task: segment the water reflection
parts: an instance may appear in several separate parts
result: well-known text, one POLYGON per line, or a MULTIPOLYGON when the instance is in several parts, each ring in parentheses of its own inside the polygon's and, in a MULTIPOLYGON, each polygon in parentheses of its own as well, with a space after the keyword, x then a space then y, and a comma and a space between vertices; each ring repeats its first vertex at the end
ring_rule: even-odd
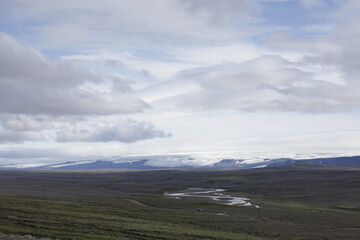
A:
POLYGON ((201 198, 208 198, 221 204, 228 205, 249 206, 253 206, 257 208, 260 206, 254 205, 250 202, 250 199, 241 197, 234 197, 230 195, 222 193, 226 191, 225 189, 221 189, 199 188, 188 188, 188 189, 181 192, 171 193, 165 192, 165 196, 173 198, 180 199, 184 197, 201 198))

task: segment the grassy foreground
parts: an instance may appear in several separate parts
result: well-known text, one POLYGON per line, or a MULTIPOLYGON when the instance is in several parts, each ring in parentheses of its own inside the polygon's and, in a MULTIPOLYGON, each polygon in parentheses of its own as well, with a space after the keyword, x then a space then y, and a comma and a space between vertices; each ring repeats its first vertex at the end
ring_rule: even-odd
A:
MULTIPOLYGON (((27 235, 65 239, 180 239, 264 239, 266 238, 252 236, 238 231, 230 226, 220 226, 230 221, 221 221, 224 217, 220 217, 214 212, 201 213, 195 210, 189 209, 178 210, 174 209, 166 210, 160 208, 147 206, 142 206, 135 204, 128 200, 121 199, 111 199, 100 201, 89 202, 79 201, 64 201, 26 197, 2 196, 0 199, 1 221, 0 232, 27 235)), ((197 207, 203 204, 197 203, 197 207)), ((237 222, 231 221, 232 225, 237 222)), ((151 200, 156 201, 153 197, 151 200)))
POLYGON ((360 209, 358 204, 360 180, 358 170, 310 169, 259 169, 257 170, 225 171, 157 171, 135 172, 0 172, 0 233, 8 234, 29 235, 54 239, 175 239, 183 240, 192 239, 231 239, 235 240, 288 239, 360 239, 360 209), (170 199, 163 196, 165 190, 179 190, 193 186, 202 187, 220 187, 228 189, 230 194, 248 197, 262 208, 227 206, 199 199, 170 199))

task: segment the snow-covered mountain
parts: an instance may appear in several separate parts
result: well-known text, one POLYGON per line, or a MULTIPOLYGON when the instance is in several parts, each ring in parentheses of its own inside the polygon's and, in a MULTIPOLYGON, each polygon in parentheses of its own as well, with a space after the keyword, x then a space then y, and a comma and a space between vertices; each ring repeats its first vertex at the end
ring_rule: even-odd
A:
POLYGON ((297 162, 310 162, 315 164, 332 166, 353 167, 360 167, 360 156, 355 156, 351 157, 318 158, 312 159, 303 159, 297 160, 289 158, 273 159, 265 159, 262 161, 254 163, 248 163, 247 161, 240 159, 224 159, 211 165, 199 166, 184 165, 178 166, 160 166, 152 163, 152 159, 140 158, 121 159, 121 163, 117 157, 105 160, 96 160, 74 161, 48 165, 14 165, 0 166, 0 169, 4 170, 9 169, 22 169, 45 170, 89 170, 112 169, 128 169, 135 170, 176 169, 242 169, 266 167, 274 167, 288 165, 297 162))

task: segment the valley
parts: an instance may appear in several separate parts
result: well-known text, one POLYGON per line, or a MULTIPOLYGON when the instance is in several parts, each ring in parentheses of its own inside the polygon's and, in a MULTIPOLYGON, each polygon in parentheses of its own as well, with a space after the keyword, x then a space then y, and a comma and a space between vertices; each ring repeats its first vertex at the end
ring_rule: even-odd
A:
POLYGON ((90 171, 0 171, 0 232, 4 234, 29 235, 39 238, 60 239, 200 239, 242 239, 255 240, 260 239, 358 239, 360 235, 360 168, 340 168, 317 166, 310 164, 299 163, 283 167, 264 168, 241 170, 169 170, 123 171, 106 170, 90 171), (164 193, 180 193, 189 188, 227 189, 220 192, 213 192, 208 194, 220 193, 229 196, 250 199, 251 203, 261 207, 221 204, 209 198, 198 197, 168 198, 164 193))

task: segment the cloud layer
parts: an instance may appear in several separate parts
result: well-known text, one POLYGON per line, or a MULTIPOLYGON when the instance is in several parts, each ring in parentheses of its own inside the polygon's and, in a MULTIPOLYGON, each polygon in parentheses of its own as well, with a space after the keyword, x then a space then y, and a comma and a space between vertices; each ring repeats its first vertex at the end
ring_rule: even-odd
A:
POLYGON ((15 0, 0 2, 0 54, 0 149, 6 158, 26 158, 26 151, 33 157, 27 161, 44 160, 46 156, 70 158, 102 157, 111 155, 178 154, 213 152, 240 151, 266 151, 270 153, 324 151, 354 152, 359 142, 360 76, 360 32, 358 28, 360 5, 358 0, 259 0, 255 1, 245 0, 103 0, 65 0, 60 2, 15 0), (325 141, 342 136, 337 147, 325 141))
MULTIPOLYGON (((354 88, 351 83, 345 82, 334 71, 331 75, 331 69, 324 70, 320 68, 315 71, 308 61, 291 62, 278 55, 265 55, 258 58, 240 63, 229 63, 206 67, 182 72, 173 82, 180 90, 169 96, 165 93, 162 99, 158 98, 154 105, 172 105, 176 108, 194 111, 207 111, 236 110, 245 111, 286 112, 290 111, 307 112, 332 112, 354 110, 360 107, 360 88, 354 88)), ((163 88, 162 83, 157 88, 163 88)), ((169 83, 164 83, 169 86, 169 83)))
MULTIPOLYGON (((38 51, 33 48, 24 46, 5 33, 0 33, 0 124, 1 142, 46 141, 50 139, 48 135, 56 135, 55 140, 62 142, 77 141, 108 141, 131 142, 158 137, 166 137, 170 135, 149 124, 129 120, 121 121, 114 125, 105 126, 98 129, 94 128, 86 130, 79 128, 59 133, 59 127, 80 116, 84 117, 123 114, 141 112, 150 106, 135 95, 127 82, 119 78, 92 73, 88 70, 72 65, 65 61, 56 62, 48 60, 38 51)), ((87 121, 82 121, 85 126, 87 121)))
POLYGON ((196 1, 180 0, 155 0, 151 1, 137 0, 130 1, 122 0, 105 0, 100 2, 92 0, 78 0, 74 1, 66 0, 59 3, 51 3, 45 0, 39 0, 30 4, 15 0, 10 4, 3 4, 2 8, 4 17, 3 21, 15 24, 27 21, 29 26, 34 32, 33 36, 42 46, 47 48, 72 47, 77 44, 83 49, 86 45, 101 44, 130 44, 144 44, 148 41, 155 42, 175 42, 179 43, 188 42, 231 40, 243 36, 245 32, 234 31, 233 21, 245 23, 248 16, 257 11, 257 5, 254 1, 246 0, 226 0, 222 1, 212 0, 205 1, 201 0, 196 1), (41 29, 35 25, 41 21, 41 29))

